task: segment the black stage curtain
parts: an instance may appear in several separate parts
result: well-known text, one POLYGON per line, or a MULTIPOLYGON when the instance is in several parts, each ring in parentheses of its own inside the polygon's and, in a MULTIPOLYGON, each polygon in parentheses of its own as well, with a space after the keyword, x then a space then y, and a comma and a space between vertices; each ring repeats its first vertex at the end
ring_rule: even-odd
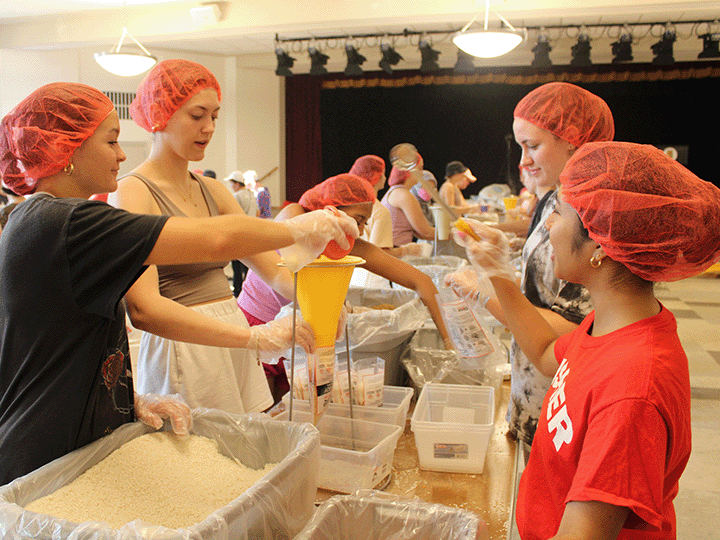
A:
POLYGON ((720 62, 712 61, 658 66, 646 64, 602 65, 580 68, 557 66, 544 71, 521 67, 483 69, 465 76, 445 70, 428 74, 416 71, 368 73, 361 77, 347 77, 341 74, 319 76, 299 75, 287 78, 288 200, 296 201, 305 190, 325 178, 348 171, 357 156, 374 153, 386 159, 390 148, 400 142, 410 142, 416 145, 430 171, 442 182, 446 163, 458 159, 472 169, 478 181, 466 190, 466 196, 475 194, 485 185, 504 182, 518 188, 517 169, 521 151, 512 138, 512 113, 517 102, 529 91, 543 83, 558 80, 575 83, 602 97, 613 111, 616 124, 616 139, 678 148, 680 161, 701 178, 720 186, 717 166, 711 167, 711 160, 720 153, 720 139, 715 136, 720 118, 717 113, 720 90, 720 62), (303 119, 308 130, 302 131, 298 117, 303 119), (313 111, 320 117, 312 119, 313 111))

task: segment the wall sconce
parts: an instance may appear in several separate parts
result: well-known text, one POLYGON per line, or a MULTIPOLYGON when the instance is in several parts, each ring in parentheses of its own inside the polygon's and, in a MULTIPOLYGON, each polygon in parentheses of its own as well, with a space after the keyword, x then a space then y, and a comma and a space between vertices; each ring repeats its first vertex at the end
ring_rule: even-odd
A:
POLYGON ((379 63, 379 67, 388 74, 392 74, 393 72, 392 66, 397 65, 403 58, 395 49, 394 47, 385 43, 381 43, 380 47, 382 58, 379 63))
POLYGON ((652 61, 652 64, 659 65, 669 65, 674 64, 674 43, 676 39, 676 32, 674 26, 669 23, 665 27, 665 29, 660 41, 652 45, 651 49, 655 57, 652 61))
POLYGON ((293 74, 290 70, 294 64, 295 58, 291 57, 279 44, 276 47, 275 51, 277 59, 277 67, 275 73, 279 76, 292 76, 293 74))
POLYGON ((347 64, 344 73, 351 76, 358 75, 362 75, 363 71, 361 65, 366 61, 366 57, 360 54, 354 45, 346 44, 345 49, 347 57, 347 64))
POLYGON ((439 58, 440 52, 436 50, 432 49, 432 45, 425 38, 421 38, 419 44, 419 48, 421 55, 421 62, 420 71, 423 72, 434 71, 439 69, 439 65, 437 61, 439 58))
POLYGON ((624 25, 620 35, 619 39, 611 44, 611 50, 614 57, 612 61, 613 64, 632 61, 634 58, 632 52, 632 48, 633 36, 628 25, 624 25))
POLYGON ((552 65, 549 55, 549 53, 552 49, 549 42, 549 38, 544 28, 541 28, 540 35, 538 36, 537 43, 532 49, 534 56, 531 66, 536 67, 548 67, 552 65))
POLYGON ((329 58, 329 56, 321 52, 317 47, 313 46, 309 46, 308 51, 309 56, 311 60, 310 75, 318 75, 325 74, 328 72, 325 66, 329 58))
POLYGON ((570 63, 571 66, 587 66, 592 64, 590 57, 590 49, 591 51, 590 38, 584 25, 580 29, 576 44, 571 47, 571 51, 572 59, 570 63))

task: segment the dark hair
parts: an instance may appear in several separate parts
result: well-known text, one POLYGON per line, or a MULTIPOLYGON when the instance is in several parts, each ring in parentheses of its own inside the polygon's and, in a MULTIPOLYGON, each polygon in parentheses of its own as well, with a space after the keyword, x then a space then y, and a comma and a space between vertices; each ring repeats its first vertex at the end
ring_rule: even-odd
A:
POLYGON ((450 161, 446 166, 446 170, 445 175, 447 179, 454 175, 464 173, 468 169, 462 162, 458 161, 450 161))
POLYGON ((203 171, 203 176, 207 177, 216 178, 216 174, 214 170, 208 170, 210 169, 203 171))

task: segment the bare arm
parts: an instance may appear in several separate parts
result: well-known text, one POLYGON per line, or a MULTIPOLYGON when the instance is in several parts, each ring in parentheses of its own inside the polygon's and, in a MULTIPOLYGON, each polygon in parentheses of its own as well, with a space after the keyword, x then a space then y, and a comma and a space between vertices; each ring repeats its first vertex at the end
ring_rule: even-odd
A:
POLYGON ((426 274, 414 267, 390 255, 374 245, 357 238, 351 254, 366 259, 366 264, 362 267, 367 270, 383 277, 402 286, 415 291, 428 309, 447 348, 451 348, 449 335, 443 321, 441 311, 436 298, 438 292, 431 278, 426 274))
POLYGON ((621 529, 629 514, 629 509, 625 507, 615 506, 607 503, 595 501, 572 501, 567 503, 557 534, 550 540, 616 540, 621 529))
POLYGON ((389 202, 401 210, 405 215, 413 229, 416 237, 427 240, 433 240, 435 236, 435 229, 427 220, 418 201, 412 193, 406 189, 399 189, 392 192, 390 197, 389 202))

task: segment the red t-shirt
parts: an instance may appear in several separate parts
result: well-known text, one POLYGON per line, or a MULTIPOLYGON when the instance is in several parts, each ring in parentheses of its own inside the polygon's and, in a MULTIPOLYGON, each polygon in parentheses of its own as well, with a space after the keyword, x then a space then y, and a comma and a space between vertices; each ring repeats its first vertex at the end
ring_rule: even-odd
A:
POLYGON ((659 314, 600 337, 593 337, 588 334, 594 320, 593 311, 574 332, 560 338, 555 345, 555 353, 560 365, 544 401, 529 461, 521 479, 516 514, 519 532, 523 540, 546 539, 556 535, 567 501, 599 501, 629 508, 631 512, 618 539, 676 539, 676 518, 672 502, 678 491, 678 481, 688 461, 691 448, 689 364, 679 340, 674 316, 664 306, 659 314))

